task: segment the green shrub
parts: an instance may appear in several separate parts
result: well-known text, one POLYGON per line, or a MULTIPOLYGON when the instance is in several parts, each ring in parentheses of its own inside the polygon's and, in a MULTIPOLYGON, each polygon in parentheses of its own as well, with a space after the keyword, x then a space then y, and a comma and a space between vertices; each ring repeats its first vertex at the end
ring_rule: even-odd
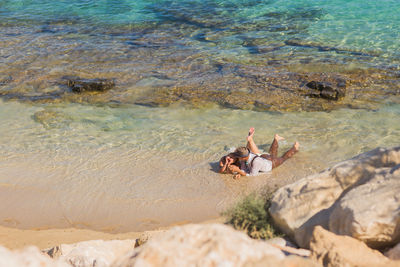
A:
POLYGON ((226 223, 232 225, 235 229, 247 232, 250 237, 256 239, 269 239, 274 237, 283 236, 272 226, 272 220, 269 215, 267 211, 270 205, 270 200, 273 194, 269 193, 263 197, 252 194, 249 195, 230 209, 222 214, 228 218, 226 223))

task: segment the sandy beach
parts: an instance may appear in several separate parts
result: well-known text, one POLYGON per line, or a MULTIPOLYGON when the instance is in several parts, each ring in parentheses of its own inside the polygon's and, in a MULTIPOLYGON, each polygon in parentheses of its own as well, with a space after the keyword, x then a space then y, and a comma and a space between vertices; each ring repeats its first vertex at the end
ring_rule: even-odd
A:
POLYGON ((24 230, 0 226, 0 244, 10 249, 20 249, 32 245, 39 247, 41 249, 49 248, 61 244, 67 244, 90 240, 98 240, 96 239, 109 240, 134 239, 140 237, 141 232, 131 232, 119 234, 112 234, 90 230, 70 228, 66 229, 31 230, 24 230))
MULTIPOLYGON (((119 233, 115 234, 85 229, 68 228, 60 229, 32 230, 25 230, 0 226, 0 243, 1 245, 10 249, 20 249, 29 246, 36 246, 40 249, 50 248, 62 244, 70 244, 90 240, 115 240, 136 239, 143 235, 152 235, 156 233, 165 231, 175 226, 181 225, 190 222, 182 222, 166 227, 162 227, 156 230, 139 232, 133 232, 119 233)), ((202 222, 202 224, 217 223, 222 223, 226 220, 223 216, 202 222)))

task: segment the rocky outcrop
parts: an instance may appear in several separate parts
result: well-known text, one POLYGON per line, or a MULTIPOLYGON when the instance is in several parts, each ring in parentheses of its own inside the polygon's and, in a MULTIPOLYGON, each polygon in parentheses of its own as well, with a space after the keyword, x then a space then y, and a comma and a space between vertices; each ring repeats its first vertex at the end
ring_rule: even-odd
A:
MULTIPOLYGON (((357 193, 351 193, 346 199, 345 196, 358 187, 371 182, 370 186, 366 185, 357 190, 364 190, 362 195, 358 195, 360 202, 365 201, 367 195, 370 200, 381 199, 382 202, 379 207, 385 206, 386 211, 396 211, 398 192, 394 188, 394 184, 398 185, 400 181, 396 165, 400 164, 400 147, 390 149, 379 148, 357 156, 352 159, 342 162, 318 174, 304 178, 292 184, 279 189, 273 197, 269 211, 275 223, 281 230, 294 239, 302 247, 307 247, 314 227, 318 224, 329 230, 332 226, 332 231, 345 231, 342 229, 353 229, 345 233, 357 238, 363 235, 369 239, 373 236, 380 240, 380 236, 385 235, 385 241, 379 245, 391 244, 397 240, 400 222, 396 213, 385 214, 386 218, 377 218, 383 214, 378 210, 374 213, 378 216, 361 221, 372 225, 374 221, 377 227, 382 221, 392 222, 392 228, 387 232, 387 227, 381 227, 379 233, 376 227, 367 228, 376 232, 365 233, 357 232, 357 230, 364 231, 365 225, 357 227, 360 221, 356 221, 350 214, 346 220, 342 220, 339 214, 340 206, 339 202, 343 199, 344 203, 349 203, 351 196, 357 197, 357 193), (386 183, 390 180, 390 186, 385 186, 386 189, 393 188, 393 190, 368 192, 368 188, 384 187, 379 183, 386 183), (385 178, 378 178, 382 173, 386 173, 385 178), (331 225, 329 219, 333 213, 331 225), (371 185, 377 180, 375 187, 371 185), (335 213, 331 212, 336 209, 335 213)), ((363 214, 363 206, 354 205, 354 209, 359 209, 355 213, 363 214)), ((375 238, 371 243, 376 242, 375 238)))
POLYGON ((391 259, 394 260, 399 260, 400 262, 400 244, 399 242, 396 246, 386 252, 385 255, 386 256, 391 259))
POLYGON ((344 266, 353 267, 369 266, 380 267, 384 267, 399 266, 400 262, 392 261, 380 253, 379 251, 371 249, 362 242, 347 236, 338 236, 326 230, 319 226, 314 229, 310 244, 310 248, 312 252, 312 258, 326 267, 340 267, 344 266))
POLYGON ((366 183, 356 187, 348 192, 340 199, 335 204, 329 219, 329 229, 335 233, 342 235, 348 235, 364 242, 369 246, 375 248, 385 247, 393 245, 400 241, 400 164, 396 167, 379 169, 372 179, 366 183))
POLYGON ((251 261, 255 262, 262 259, 267 258, 274 262, 279 262, 285 259, 284 253, 280 250, 262 241, 253 240, 243 233, 234 230, 228 226, 216 224, 207 224, 205 225, 187 225, 173 228, 161 235, 155 237, 123 258, 114 263, 113 266, 117 267, 134 266, 215 266, 223 265, 228 266, 242 266, 251 261))
POLYGON ((109 241, 97 240, 93 240, 71 244, 63 244, 45 251, 49 256, 60 261, 68 263, 75 267, 92 267, 90 266, 103 267, 110 266, 112 262, 123 256, 134 249, 135 240, 113 240, 109 241))
MULTIPOLYGON (((149 106, 166 106, 178 103, 192 107, 204 107, 213 104, 228 108, 262 111, 328 111, 340 108, 353 108, 374 109, 378 108, 383 99, 392 99, 396 104, 400 93, 400 83, 395 82, 398 78, 395 74, 377 69, 354 69, 343 72, 346 67, 340 68, 340 72, 330 71, 324 72, 323 68, 313 69, 305 72, 303 64, 285 67, 281 67, 282 60, 272 60, 273 64, 253 66, 239 63, 219 61, 207 61, 192 62, 193 70, 187 69, 182 69, 177 73, 166 71, 149 71, 145 73, 126 73, 122 76, 117 73, 103 73, 101 79, 97 78, 99 73, 85 74, 88 79, 66 76, 60 76, 57 72, 50 74, 35 72, 35 74, 14 76, 10 80, 8 75, 0 76, 0 98, 7 99, 13 99, 26 102, 53 103, 67 102, 109 105, 125 105, 137 104, 149 106), (114 87, 114 77, 118 77, 118 87, 114 87), (32 82, 33 75, 37 75, 32 82)), ((169 68, 171 62, 166 62, 164 67, 169 68)), ((71 72, 71 75, 80 75, 80 72, 71 72)))
POLYGON ((266 242, 249 238, 245 233, 237 231, 228 226, 220 224, 199 224, 197 225, 188 225, 176 227, 166 231, 153 232, 149 235, 141 236, 141 240, 150 239, 138 247, 134 248, 136 240, 114 240, 110 241, 96 240, 81 242, 74 244, 63 244, 40 252, 37 248, 31 247, 21 251, 12 251, 0 246, 0 266, 15 267, 41 266, 46 267, 101 267, 112 266, 116 267, 131 266, 284 266, 308 266, 312 267, 321 265, 310 259, 310 251, 292 247, 286 240, 279 238, 266 242))
POLYGON ((277 264, 281 266, 320 266, 308 259, 311 251, 291 247, 287 241, 281 238, 272 239, 267 241, 258 241, 251 239, 245 234, 225 225, 215 224, 207 224, 205 225, 188 225, 174 228, 166 232, 157 232, 151 235, 145 234, 136 240, 112 241, 105 241, 99 240, 82 242, 70 245, 61 245, 44 251, 54 259, 70 264, 75 267, 110 266, 139 266, 143 265, 152 266, 211 266, 225 264, 230 264, 234 266, 260 266, 267 263, 271 266, 277 264), (138 242, 142 244, 137 248, 138 242))
POLYGON ((70 87, 72 91, 76 93, 89 92, 103 92, 112 89, 115 85, 115 80, 113 79, 105 79, 99 78, 91 79, 87 79, 76 77, 67 77, 67 85, 70 87))
POLYGON ((307 258, 305 258, 294 256, 289 256, 282 260, 278 260, 274 258, 269 257, 265 257, 260 260, 251 260, 251 259, 247 262, 246 262, 244 266, 247 267, 273 267, 277 266, 282 267, 321 267, 322 265, 317 262, 307 258))
POLYGON ((71 267, 71 265, 65 262, 51 259, 46 255, 40 252, 38 248, 34 247, 28 247, 23 250, 19 251, 12 251, 0 246, 0 266, 9 267, 34 267, 38 266, 43 267, 71 267))

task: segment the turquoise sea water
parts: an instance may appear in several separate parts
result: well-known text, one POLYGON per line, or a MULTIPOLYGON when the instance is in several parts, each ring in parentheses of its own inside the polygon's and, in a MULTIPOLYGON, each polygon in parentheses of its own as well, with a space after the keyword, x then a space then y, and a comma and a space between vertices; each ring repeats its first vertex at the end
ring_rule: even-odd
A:
POLYGON ((37 30, 38 26, 43 34, 54 34, 60 37, 78 39, 87 38, 100 46, 107 40, 112 46, 112 41, 118 40, 129 46, 163 46, 172 45, 175 50, 184 49, 202 49, 207 51, 210 57, 246 57, 248 53, 261 55, 271 53, 286 57, 306 57, 305 54, 311 53, 320 60, 337 60, 341 62, 349 62, 360 61, 385 68, 389 67, 398 69, 400 22, 400 4, 396 1, 347 1, 343 0, 327 1, 304 0, 300 1, 241 1, 227 0, 135 1, 94 1, 82 1, 78 0, 66 1, 4 1, 0 2, 0 24, 4 27, 23 26, 37 30), (300 40, 303 45, 295 46, 287 45, 287 40, 300 40), (136 40, 144 35, 149 35, 148 43, 136 40), (172 38, 166 45, 159 40, 172 38), (321 46, 329 49, 321 49, 321 46))
POLYGON ((200 108, 176 104, 166 107, 150 107, 135 105, 136 100, 155 88, 204 85, 220 88, 223 74, 247 75, 235 70, 244 66, 253 73, 283 70, 278 68, 270 70, 269 66, 288 68, 299 65, 305 73, 309 69, 324 71, 375 68, 394 77, 388 87, 399 88, 400 38, 400 3, 396 1, 223 1, 219 0, 141 1, 126 0, 10 1, 0 0, 0 168, 0 224, 24 228, 83 227, 109 231, 145 230, 183 221, 199 221, 215 217, 241 195, 268 186, 281 185, 319 171, 335 163, 379 146, 397 146, 400 140, 400 107, 398 93, 375 105, 373 109, 340 109, 329 112, 266 112, 226 109, 211 103, 200 108), (254 178, 235 181, 229 176, 215 173, 215 162, 225 153, 236 146, 243 145, 249 127, 256 127, 256 143, 266 151, 275 132, 287 138, 281 145, 281 151, 289 148, 296 139, 301 143, 301 153, 272 173, 254 178), (44 95, 60 90, 59 79, 65 75, 75 75, 89 78, 104 77, 117 79, 117 87, 106 100, 98 102, 91 100, 102 95, 83 96, 85 101, 35 101, 44 95), (221 71, 224 65, 231 67, 221 71))

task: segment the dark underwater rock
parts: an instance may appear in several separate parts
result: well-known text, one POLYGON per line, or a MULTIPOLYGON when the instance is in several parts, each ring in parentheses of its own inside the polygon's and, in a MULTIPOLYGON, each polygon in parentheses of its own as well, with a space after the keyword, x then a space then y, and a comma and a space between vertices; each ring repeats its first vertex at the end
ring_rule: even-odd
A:
POLYGON ((13 78, 11 76, 5 75, 7 76, 0 76, 0 86, 2 86, 8 84, 8 83, 12 82, 13 78))
MULTIPOLYGON (((59 73, 43 73, 36 71, 12 75, 12 81, 0 87, 0 98, 7 101, 11 100, 40 103, 81 103, 99 105, 127 105, 136 104, 154 107, 163 107, 173 105, 183 105, 193 108, 201 108, 216 105, 226 108, 272 112, 327 111, 343 108, 377 109, 382 101, 399 102, 400 86, 397 70, 390 72, 377 69, 346 69, 341 65, 333 66, 323 63, 311 62, 312 68, 303 63, 287 68, 288 63, 273 57, 274 65, 236 62, 230 62, 224 59, 217 61, 211 61, 201 55, 188 60, 186 53, 178 57, 168 57, 158 61, 159 70, 135 72, 119 76, 117 72, 108 76, 99 76, 96 72, 87 77, 118 77, 118 87, 116 87, 113 79, 83 79, 73 74, 59 77, 59 73)), ((10 80, 7 74, 0 75, 0 81, 10 80)), ((259 45, 261 40, 253 40, 255 45, 259 45)), ((49 128, 56 124, 48 121, 49 128)))
POLYGON ((336 88, 330 83, 326 82, 322 82, 310 81, 305 85, 309 88, 313 90, 313 91, 308 94, 313 97, 318 97, 330 100, 336 100, 336 101, 344 97, 345 95, 345 87, 346 89, 345 81, 341 81, 337 83, 336 88))
POLYGON ((379 56, 379 53, 374 52, 376 53, 369 52, 371 53, 366 53, 354 50, 348 49, 341 49, 336 47, 330 46, 326 46, 322 44, 311 42, 305 42, 301 40, 297 39, 289 39, 284 42, 286 46, 292 46, 296 47, 307 48, 316 49, 321 52, 333 51, 339 53, 344 53, 349 54, 354 56, 371 57, 375 57, 379 56))
POLYGON ((76 93, 89 92, 103 92, 111 89, 116 86, 115 85, 115 80, 113 79, 96 78, 94 79, 87 79, 76 77, 68 77, 67 80, 67 84, 71 89, 72 91, 76 93))

